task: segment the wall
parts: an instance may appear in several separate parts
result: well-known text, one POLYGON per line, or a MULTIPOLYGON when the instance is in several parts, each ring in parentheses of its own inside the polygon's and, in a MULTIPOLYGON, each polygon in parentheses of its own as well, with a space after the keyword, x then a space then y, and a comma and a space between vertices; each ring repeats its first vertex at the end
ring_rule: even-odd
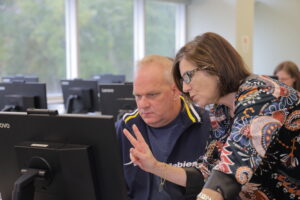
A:
POLYGON ((236 48, 244 60, 250 72, 251 70, 252 72, 253 60, 253 35, 254 13, 254 8, 255 0, 236 0, 236 48))
POLYGON ((255 5, 254 47, 253 61, 254 65, 253 66, 254 72, 258 74, 272 74, 276 65, 285 60, 291 60, 297 64, 300 69, 300 53, 299 55, 300 47, 300 0, 258 0, 255 5))
POLYGON ((195 36, 209 31, 211 32, 215 32, 222 35, 225 38, 233 45, 235 45, 235 20, 236 16, 235 7, 235 0, 192 0, 187 7, 187 39, 188 41, 192 40, 195 36))
POLYGON ((221 35, 229 41, 237 50, 242 56, 250 71, 252 70, 252 53, 253 29, 254 7, 254 0, 221 0, 192 0, 188 6, 187 11, 187 30, 188 40, 190 40, 196 35, 209 31, 215 32, 221 35))
POLYGON ((300 45, 300 0, 253 0, 253 9, 250 4, 246 5, 251 12, 242 12, 237 9, 246 9, 239 5, 246 0, 191 0, 187 7, 187 40, 191 40, 197 35, 208 31, 212 31, 222 35, 242 54, 243 54, 240 44, 242 32, 246 31, 249 35, 251 44, 247 58, 244 58, 251 71, 257 74, 272 74, 275 67, 278 63, 284 60, 292 60, 300 67, 300 57, 299 53, 300 45), (242 13, 247 16, 242 16, 246 21, 240 20, 242 13), (253 19, 251 22, 251 14, 253 19))

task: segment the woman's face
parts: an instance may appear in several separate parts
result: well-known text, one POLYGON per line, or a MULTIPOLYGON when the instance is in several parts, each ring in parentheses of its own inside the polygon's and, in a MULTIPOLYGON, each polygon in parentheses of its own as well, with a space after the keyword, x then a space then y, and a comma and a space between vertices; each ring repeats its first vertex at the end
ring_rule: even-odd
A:
POLYGON ((218 100, 220 95, 219 88, 218 83, 219 85, 219 79, 217 76, 208 74, 207 72, 203 70, 199 70, 197 71, 198 68, 190 62, 185 59, 182 59, 179 65, 179 68, 182 79, 185 80, 189 79, 190 81, 184 82, 186 81, 182 81, 182 85, 184 93, 189 93, 189 95, 193 102, 197 104, 198 106, 203 107, 209 104, 212 104, 217 103, 218 100), (194 70, 192 73, 190 72, 194 70))
POLYGON ((278 78, 278 80, 282 82, 291 87, 293 87, 294 81, 295 83, 295 78, 292 78, 285 70, 281 70, 279 71, 275 74, 278 78))

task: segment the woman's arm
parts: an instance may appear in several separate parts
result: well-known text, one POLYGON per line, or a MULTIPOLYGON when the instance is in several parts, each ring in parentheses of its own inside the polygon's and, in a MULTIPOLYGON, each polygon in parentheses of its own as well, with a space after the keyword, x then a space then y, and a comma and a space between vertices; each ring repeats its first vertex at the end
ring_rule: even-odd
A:
POLYGON ((133 146, 130 150, 130 157, 133 164, 138 165, 141 169, 145 171, 161 177, 161 187, 167 179, 168 181, 184 187, 186 188, 185 197, 188 199, 195 198, 196 196, 201 190, 204 184, 204 176, 201 171, 194 167, 186 168, 181 168, 172 166, 162 162, 157 161, 154 157, 149 147, 145 141, 142 135, 136 126, 137 125, 133 125, 133 131, 136 137, 137 138, 133 137, 129 131, 125 129, 123 131, 125 135, 133 146))
POLYGON ((184 169, 183 168, 175 167, 171 165, 161 162, 157 161, 156 165, 152 169, 151 168, 149 172, 158 176, 161 177, 161 178, 169 181, 184 187, 186 186, 186 174, 184 169))

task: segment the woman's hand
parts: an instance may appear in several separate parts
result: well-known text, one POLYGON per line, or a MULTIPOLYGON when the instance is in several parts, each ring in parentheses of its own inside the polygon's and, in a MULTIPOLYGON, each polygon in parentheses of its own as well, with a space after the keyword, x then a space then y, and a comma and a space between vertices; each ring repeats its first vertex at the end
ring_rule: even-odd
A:
POLYGON ((240 199, 242 200, 255 199, 259 199, 264 200, 262 199, 267 199, 259 189, 260 184, 257 184, 248 182, 244 185, 243 185, 239 194, 240 199))
POLYGON ((123 132, 127 138, 133 146, 134 147, 130 149, 130 158, 132 162, 136 165, 138 165, 141 169, 145 171, 150 172, 156 168, 158 164, 158 162, 154 157, 150 149, 136 125, 133 125, 132 128, 136 138, 132 136, 132 134, 126 129, 123 130, 123 132))
POLYGON ((136 125, 132 126, 134 134, 136 138, 126 129, 123 130, 123 132, 133 146, 134 147, 130 149, 130 158, 132 162, 136 165, 137 165, 143 170, 151 173, 169 181, 184 187, 186 186, 186 173, 184 169, 182 168, 172 166, 162 162, 157 161, 153 155, 150 149, 136 125))

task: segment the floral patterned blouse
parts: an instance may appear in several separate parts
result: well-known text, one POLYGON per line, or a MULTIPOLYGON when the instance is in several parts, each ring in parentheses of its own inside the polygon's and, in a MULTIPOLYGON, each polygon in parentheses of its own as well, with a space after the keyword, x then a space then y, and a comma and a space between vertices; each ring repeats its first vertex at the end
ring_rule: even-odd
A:
POLYGON ((239 194, 241 199, 255 200, 280 200, 295 199, 300 200, 300 168, 299 164, 300 154, 300 104, 299 95, 297 91, 277 81, 265 76, 253 76, 242 83, 236 95, 234 118, 230 117, 227 106, 221 105, 212 107, 211 112, 211 121, 213 130, 208 143, 206 154, 199 159, 200 169, 202 173, 211 172, 211 175, 219 171, 224 173, 218 173, 215 180, 207 181, 204 187, 208 188, 221 187, 223 193, 232 192, 227 190, 240 190, 240 187, 230 187, 230 184, 222 182, 225 176, 229 176, 235 180, 238 185, 246 186, 253 183, 254 187, 241 187, 244 188, 239 194))

